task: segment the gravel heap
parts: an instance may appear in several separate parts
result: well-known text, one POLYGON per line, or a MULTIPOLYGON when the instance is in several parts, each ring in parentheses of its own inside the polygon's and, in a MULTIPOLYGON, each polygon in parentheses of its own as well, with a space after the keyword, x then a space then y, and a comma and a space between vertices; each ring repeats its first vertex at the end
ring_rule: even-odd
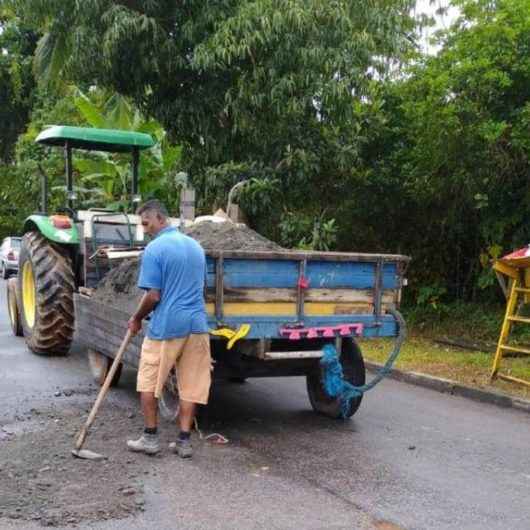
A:
MULTIPOLYGON (((188 227, 184 229, 184 233, 197 240, 205 250, 237 250, 260 251, 278 251, 285 250, 274 242, 267 239, 245 225, 228 222, 219 223, 208 221, 204 221, 188 227)), ((144 292, 137 287, 140 262, 138 258, 122 260, 118 265, 112 268, 98 285, 92 296, 93 299, 106 305, 112 306, 131 314, 135 311, 144 292)))
POLYGON ((206 221, 191 226, 184 229, 184 233, 200 242, 203 247, 207 250, 239 250, 258 251, 262 250, 279 251, 285 250, 274 242, 269 240, 243 224, 236 224, 228 221, 220 223, 206 221))

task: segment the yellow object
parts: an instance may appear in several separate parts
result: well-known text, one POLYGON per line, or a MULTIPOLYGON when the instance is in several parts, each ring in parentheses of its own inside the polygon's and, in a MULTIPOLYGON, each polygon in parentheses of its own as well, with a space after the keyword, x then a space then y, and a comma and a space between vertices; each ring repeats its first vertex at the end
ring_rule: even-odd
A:
POLYGON ((508 381, 530 386, 530 381, 526 381, 515 377, 500 373, 499 370, 504 351, 510 351, 522 353, 526 355, 530 355, 530 350, 514 346, 510 346, 508 343, 509 334, 514 323, 530 324, 530 318, 518 316, 517 311, 519 296, 522 295, 526 298, 530 293, 530 288, 522 287, 519 274, 507 274, 513 271, 507 270, 501 270, 495 267, 498 271, 510 276, 512 279, 508 297, 505 315, 496 351, 490 378, 492 380, 497 377, 508 381))
POLYGON ((35 302, 35 285, 32 267, 30 261, 25 261, 22 272, 22 285, 23 309, 26 322, 29 328, 33 328, 35 320, 36 309, 35 302))
MULTIPOLYGON (((223 306, 223 315, 227 317, 234 316, 297 316, 297 307, 296 303, 284 302, 225 302, 223 306)), ((331 302, 306 302, 304 305, 304 314, 307 316, 327 316, 341 314, 348 314, 353 312, 352 306, 356 305, 351 303, 331 302)), ((210 315, 215 315, 215 305, 209 302, 206 306, 207 313, 210 315)))
MULTIPOLYGON (((228 317, 233 316, 266 316, 271 315, 294 316, 297 314, 297 307, 295 303, 283 302, 225 302, 223 305, 223 315, 228 317)), ((211 315, 215 315, 215 305, 209 302, 206 306, 207 313, 211 315)))
POLYGON ((242 324, 237 330, 233 330, 229 328, 222 328, 214 330, 210 330, 210 334, 227 338, 228 339, 227 348, 229 351, 237 341, 245 337, 249 332, 252 327, 248 324, 242 324))
POLYGON ((10 322, 13 323, 16 321, 17 316, 17 312, 15 295, 14 292, 12 296, 8 296, 8 309, 10 318, 10 322))
POLYGON ((507 264, 499 260, 496 260, 493 265, 493 268, 497 271, 513 279, 519 278, 519 274, 517 268, 509 264, 507 264))
POLYGON ((216 336, 221 336, 230 339, 235 335, 235 333, 232 329, 228 328, 219 328, 221 329, 211 330, 210 329, 209 333, 216 336))

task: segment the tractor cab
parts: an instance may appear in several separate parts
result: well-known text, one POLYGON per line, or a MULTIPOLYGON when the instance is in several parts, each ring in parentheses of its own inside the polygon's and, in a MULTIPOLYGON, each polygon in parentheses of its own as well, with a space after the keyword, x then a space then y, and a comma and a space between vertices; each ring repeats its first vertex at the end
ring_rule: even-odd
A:
MULTIPOLYGON (((102 249, 133 249, 145 245, 143 229, 139 217, 133 214, 104 209, 75 210, 77 200, 73 180, 72 154, 75 149, 123 153, 130 153, 132 168, 130 210, 134 211, 141 200, 138 185, 140 151, 153 147, 155 143, 150 135, 139 132, 66 126, 53 126, 40 133, 36 139, 39 144, 63 148, 65 160, 67 204, 55 213, 48 215, 48 180, 43 176, 41 212, 30 216, 25 222, 19 258, 19 273, 16 285, 12 282, 8 295, 13 330, 18 334, 23 334, 30 349, 36 353, 47 354, 66 353, 70 346, 74 330, 74 319, 73 294, 80 289, 95 287, 109 269, 109 261, 102 249)), ((170 219, 171 224, 178 226, 180 220, 170 219)))
POLYGON ((42 145, 60 147, 64 150, 66 181, 66 194, 67 204, 52 215, 48 215, 48 184, 43 176, 41 207, 42 213, 30 216, 25 222, 24 233, 36 230, 51 242, 66 246, 71 251, 76 287, 95 287, 109 268, 102 260, 97 250, 103 246, 120 247, 133 247, 145 241, 141 223, 134 213, 126 213, 103 208, 93 208, 86 210, 75 210, 77 196, 74 187, 73 177, 72 154, 74 150, 97 151, 116 153, 131 153, 130 211, 134 212, 141 199, 139 192, 138 181, 140 158, 140 151, 153 147, 155 143, 150 135, 131 131, 65 126, 54 126, 45 130, 38 135, 36 142, 42 145))
POLYGON ((54 126, 45 130, 38 135, 36 142, 42 145, 61 147, 64 149, 67 196, 68 207, 73 210, 76 198, 73 186, 72 150, 77 149, 118 153, 130 153, 132 158, 132 185, 131 204, 139 203, 141 199, 138 192, 139 151, 153 147, 155 143, 149 134, 128 131, 67 126, 54 126))

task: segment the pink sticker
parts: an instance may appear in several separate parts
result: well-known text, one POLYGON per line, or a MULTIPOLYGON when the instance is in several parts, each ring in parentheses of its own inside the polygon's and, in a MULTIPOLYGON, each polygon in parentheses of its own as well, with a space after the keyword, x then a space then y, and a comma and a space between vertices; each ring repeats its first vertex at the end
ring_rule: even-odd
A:
POLYGON ((362 335, 364 327, 363 323, 353 323, 349 324, 342 324, 334 326, 321 327, 301 328, 291 329, 293 328, 280 328, 280 335, 286 337, 290 340, 299 340, 303 338, 313 339, 321 336, 327 338, 333 338, 337 334, 340 336, 348 336, 351 334, 355 334, 358 336, 362 335))

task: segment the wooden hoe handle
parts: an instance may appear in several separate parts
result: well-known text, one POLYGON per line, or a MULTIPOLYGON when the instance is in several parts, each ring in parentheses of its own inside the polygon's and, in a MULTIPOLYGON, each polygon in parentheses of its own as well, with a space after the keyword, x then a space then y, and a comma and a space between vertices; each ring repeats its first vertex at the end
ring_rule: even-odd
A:
POLYGON ((84 425, 80 431, 75 446, 76 450, 80 450, 84 443, 89 429, 93 422, 102 402, 106 395, 126 349, 132 337, 132 331, 128 330, 115 357, 110 369, 100 390, 96 400, 84 425))

